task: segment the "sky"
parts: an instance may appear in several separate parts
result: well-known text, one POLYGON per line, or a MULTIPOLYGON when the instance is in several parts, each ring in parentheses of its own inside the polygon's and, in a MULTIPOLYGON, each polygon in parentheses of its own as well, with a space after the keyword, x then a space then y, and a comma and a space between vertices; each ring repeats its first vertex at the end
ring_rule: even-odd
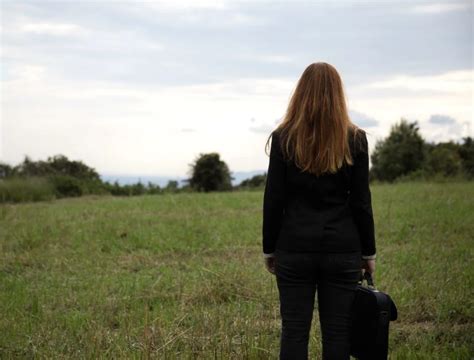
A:
POLYGON ((309 64, 320 61, 328 62, 337 69, 343 81, 351 120, 367 131, 370 149, 389 132, 391 126, 402 118, 418 122, 421 134, 429 141, 459 140, 466 136, 473 136, 473 1, 280 1, 107 1, 43 1, 1 0, 1 81, 0 160, 15 166, 27 155, 34 160, 45 160, 49 156, 62 154, 73 160, 81 160, 103 175, 160 176, 189 176, 190 165, 201 153, 218 152, 232 172, 266 171, 268 164, 264 143, 284 115, 296 82, 309 64))

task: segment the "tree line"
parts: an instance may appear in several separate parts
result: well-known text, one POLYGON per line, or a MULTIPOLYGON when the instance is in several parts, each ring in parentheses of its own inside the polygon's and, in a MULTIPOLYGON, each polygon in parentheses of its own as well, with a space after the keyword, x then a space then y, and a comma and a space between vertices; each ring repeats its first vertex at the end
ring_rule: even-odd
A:
POLYGON ((426 141, 420 134, 417 122, 410 122, 403 118, 397 123, 392 125, 389 135, 384 139, 377 141, 371 156, 370 178, 374 180, 391 182, 404 179, 450 179, 454 178, 472 180, 474 176, 474 143, 472 137, 464 137, 460 143, 452 141, 435 143, 426 141))
POLYGON ((184 192, 195 192, 228 191, 240 189, 240 185, 233 186, 231 182, 233 178, 226 163, 221 160, 219 153, 210 153, 206 154, 200 154, 190 166, 190 177, 184 180, 184 185, 180 187, 178 180, 169 180, 166 186, 162 186, 149 182, 145 184, 140 181, 133 184, 120 184, 116 181, 112 183, 108 181, 103 181, 97 171, 80 161, 71 160, 61 154, 49 157, 45 160, 34 161, 26 155, 22 162, 15 166, 0 162, 0 202, 15 202, 48 200, 57 198, 74 197, 85 195, 99 195, 132 196, 150 194, 158 194, 184 192))
MULTIPOLYGON (((0 202, 14 202, 46 200, 67 197, 73 197, 92 194, 101 195, 128 196, 185 192, 202 192, 262 189, 266 181, 266 172, 260 175, 256 175, 233 187, 231 173, 228 166, 220 157, 217 152, 205 154, 199 154, 190 165, 189 178, 184 180, 184 185, 179 188, 177 180, 169 180, 166 186, 161 187, 150 182, 144 184, 140 181, 134 184, 121 185, 116 181, 112 183, 102 180, 96 170, 79 161, 70 160, 62 154, 50 157, 46 160, 32 161, 27 155, 21 164, 13 166, 0 162, 0 202)), ((461 142, 447 142, 429 143, 420 134, 417 122, 409 122, 402 118, 399 122, 393 125, 388 136, 377 141, 371 155, 370 180, 389 182, 404 180, 465 179, 471 181, 474 177, 474 143, 471 137, 463 138, 461 142)))

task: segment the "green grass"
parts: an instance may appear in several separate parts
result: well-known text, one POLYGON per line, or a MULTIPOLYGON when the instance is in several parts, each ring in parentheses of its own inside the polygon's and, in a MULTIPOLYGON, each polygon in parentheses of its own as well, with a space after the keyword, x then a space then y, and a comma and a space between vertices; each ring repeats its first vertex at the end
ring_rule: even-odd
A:
MULTIPOLYGON (((244 359, 277 359, 279 347, 280 325, 278 294, 275 278, 264 269, 261 253, 261 229, 262 192, 168 194, 127 198, 107 197, 89 197, 23 204, 0 205, 0 358, 75 358, 244 359)), ((395 185, 374 185, 372 189, 377 241, 377 267, 374 279, 377 287, 391 295, 399 308, 399 320, 391 323, 390 359, 469 359, 474 357, 473 241, 474 233, 474 183, 403 183, 395 185)), ((315 308, 310 346, 310 358, 320 358, 320 336, 318 315, 315 308)))

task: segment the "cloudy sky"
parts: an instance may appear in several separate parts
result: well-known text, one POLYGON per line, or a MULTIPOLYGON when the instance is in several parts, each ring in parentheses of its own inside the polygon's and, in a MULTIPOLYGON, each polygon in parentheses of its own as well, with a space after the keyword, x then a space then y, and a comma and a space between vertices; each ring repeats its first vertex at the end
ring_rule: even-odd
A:
POLYGON ((387 134, 391 125, 402 117, 419 122, 422 133, 428 141, 455 140, 473 133, 473 1, 424 2, 411 0, 401 1, 120 1, 41 1, 1 0, 1 129, 0 160, 17 165, 27 154, 36 161, 58 153, 82 161, 104 174, 186 176, 190 163, 201 153, 217 151, 233 172, 267 169, 268 159, 264 152, 265 140, 283 115, 297 80, 306 66, 313 62, 326 61, 337 68, 344 82, 352 121, 369 131, 369 146, 387 134))

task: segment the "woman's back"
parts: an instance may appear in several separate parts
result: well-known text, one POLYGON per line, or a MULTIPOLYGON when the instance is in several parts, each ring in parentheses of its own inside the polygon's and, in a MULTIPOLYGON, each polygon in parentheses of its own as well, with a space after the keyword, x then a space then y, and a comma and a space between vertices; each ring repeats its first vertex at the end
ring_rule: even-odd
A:
POLYGON ((364 256, 375 254, 374 228, 371 204, 371 196, 368 184, 368 150, 365 132, 360 130, 353 136, 352 131, 349 135, 349 145, 353 160, 353 165, 344 164, 336 173, 328 173, 317 176, 307 171, 302 171, 294 162, 283 155, 279 130, 273 132, 270 159, 264 196, 263 237, 263 253, 272 253, 277 248, 289 251, 310 251, 338 252, 361 251, 364 256))

